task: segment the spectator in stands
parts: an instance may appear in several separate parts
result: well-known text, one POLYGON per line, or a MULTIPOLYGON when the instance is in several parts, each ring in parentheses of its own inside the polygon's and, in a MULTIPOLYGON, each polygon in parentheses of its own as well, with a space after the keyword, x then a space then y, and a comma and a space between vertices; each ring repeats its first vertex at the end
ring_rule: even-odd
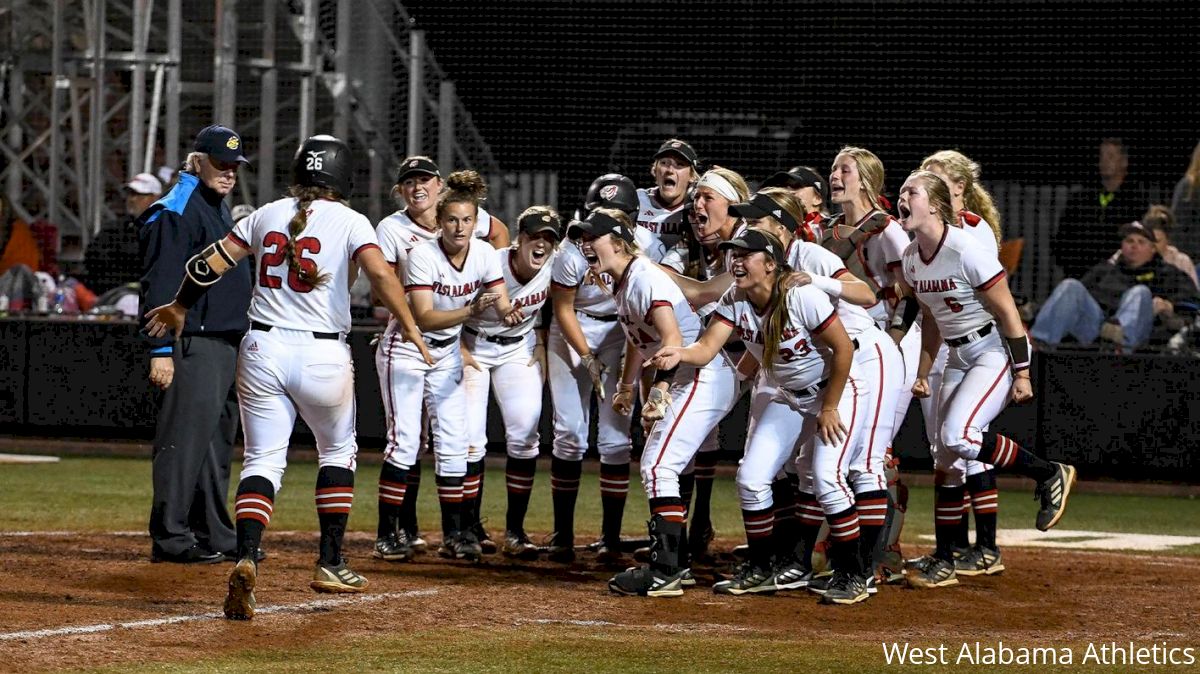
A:
POLYGON ((1071 195, 1051 245, 1054 262, 1061 267, 1066 278, 1080 278, 1098 260, 1106 258, 1111 250, 1119 244, 1118 229, 1121 225, 1137 220, 1149 203, 1143 192, 1126 182, 1129 161, 1126 149, 1119 138, 1106 138, 1100 143, 1098 167, 1100 185, 1096 188, 1086 188, 1071 195))
POLYGON ((1171 206, 1177 226, 1175 233, 1176 242, 1183 252, 1192 256, 1200 255, 1200 143, 1197 143, 1192 153, 1190 162, 1185 174, 1175 186, 1171 206))
MULTIPOLYGON (((146 338, 150 357, 150 382, 164 392, 156 398, 158 413, 152 460, 153 492, 149 528, 152 540, 152 560, 190 564, 235 559, 235 533, 226 505, 233 446, 239 420, 235 381, 238 344, 249 327, 247 316, 252 287, 252 267, 248 258, 220 278, 188 312, 181 337, 146 338)), ((227 127, 213 125, 201 130, 174 187, 137 218, 144 270, 141 281, 141 310, 169 303, 179 289, 187 260, 230 233, 234 223, 224 200, 234 189, 240 164, 246 162, 240 137, 227 127)))
MULTIPOLYGON (((1156 250, 1166 263, 1177 268, 1190 278, 1194 286, 1200 287, 1200 283, 1197 279, 1197 269, 1190 257, 1171 244, 1169 232, 1175 230, 1175 220, 1171 210, 1164 205, 1151 205, 1140 221, 1140 224, 1151 231, 1155 237, 1155 246, 1156 250)), ((1122 251, 1118 250, 1110 259, 1110 263, 1117 264, 1122 251)))
POLYGON ((57 228, 42 219, 29 224, 19 217, 5 195, 0 194, 0 276, 16 265, 24 265, 34 272, 41 271, 57 276, 58 271, 57 258, 57 228))
POLYGON ((149 173, 140 173, 124 185, 125 201, 124 207, 125 213, 119 220, 107 224, 87 248, 84 255, 84 266, 86 273, 86 284, 94 293, 103 294, 118 286, 137 281, 141 273, 141 259, 139 250, 137 217, 162 195, 162 185, 158 178, 149 173))
POLYGON ((1098 337, 1130 349, 1147 344, 1157 321, 1167 330, 1177 330, 1184 320, 1175 311, 1194 313, 1197 305, 1196 289, 1190 278, 1164 261, 1155 248, 1155 233, 1138 222, 1131 222, 1120 229, 1123 238, 1120 255, 1115 263, 1105 260, 1091 268, 1081 279, 1063 279, 1037 314, 1031 335, 1039 344, 1058 345, 1067 334, 1088 345, 1098 337))

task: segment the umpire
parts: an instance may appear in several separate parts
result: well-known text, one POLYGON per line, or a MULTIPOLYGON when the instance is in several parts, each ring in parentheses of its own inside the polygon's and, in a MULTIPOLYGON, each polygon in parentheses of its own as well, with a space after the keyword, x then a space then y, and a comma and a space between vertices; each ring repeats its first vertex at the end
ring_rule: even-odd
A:
MULTIPOLYGON (((233 559, 236 546, 235 534, 226 505, 232 449, 239 420, 235 386, 237 345, 248 328, 247 312, 252 291, 252 266, 248 258, 222 277, 211 290, 190 309, 180 339, 145 337, 149 350, 149 381, 163 392, 156 395, 158 412, 153 450, 153 498, 148 530, 152 539, 152 561, 190 564, 221 562, 227 552, 233 559)), ((140 300, 143 311, 170 302, 179 288, 187 260, 230 232, 234 224, 224 199, 236 185, 238 167, 246 161, 238 133, 215 124, 200 131, 175 186, 138 218, 139 243, 143 269, 140 300)))

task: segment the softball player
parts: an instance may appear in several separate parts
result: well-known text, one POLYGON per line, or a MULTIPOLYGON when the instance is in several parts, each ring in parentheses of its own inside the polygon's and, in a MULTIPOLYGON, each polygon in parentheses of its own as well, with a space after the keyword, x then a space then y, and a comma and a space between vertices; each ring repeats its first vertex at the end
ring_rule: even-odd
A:
MULTIPOLYGON (((998 492, 994 467, 976 461, 964 460, 967 494, 962 522, 956 537, 955 564, 957 574, 966 576, 999 574, 1005 569, 995 538, 998 518, 998 492), (969 510, 974 510, 977 528, 976 545, 969 544, 969 510)), ((940 176, 950 188, 952 207, 958 214, 956 225, 973 236, 986 253, 998 257, 1001 238, 999 216, 991 197, 979 182, 980 166, 956 150, 944 150, 924 158, 921 167, 940 176)), ((929 376, 931 396, 920 399, 931 449, 937 433, 933 403, 939 395, 941 380, 948 355, 948 347, 942 345, 929 376)))
POLYGON ((788 189, 800 201, 804 215, 799 228, 793 234, 805 241, 814 243, 819 241, 824 231, 825 222, 829 217, 828 205, 830 197, 829 192, 829 183, 817 173, 815 169, 805 166, 796 166, 784 171, 780 171, 767 178, 760 186, 760 190, 771 187, 782 187, 788 189))
MULTIPOLYGON (((401 164, 392 193, 404 206, 385 218, 376 227, 385 259, 394 266, 400 279, 404 279, 404 263, 410 250, 415 246, 437 239, 441 232, 436 213, 436 198, 449 183, 456 189, 486 189, 477 173, 470 171, 454 172, 443 181, 437 165, 427 156, 409 156, 401 164)), ((424 549, 424 542, 417 531, 416 504, 419 492, 422 456, 427 445, 427 438, 423 437, 417 460, 408 472, 406 484, 401 488, 391 484, 381 484, 379 492, 379 509, 381 513, 374 556, 389 561, 401 561, 424 549)), ((486 240, 499 249, 508 246, 509 236, 506 226, 481 208, 473 232, 476 238, 486 240)), ((387 342, 377 348, 376 359, 381 389, 387 390, 386 373, 378 365, 383 360, 380 354, 387 342)), ((421 428, 427 434, 427 424, 423 422, 421 428)))
POLYGON ((352 263, 357 262, 368 276, 374 291, 398 318, 398 326, 415 353, 425 350, 399 283, 380 252, 371 224, 341 200, 351 192, 352 163, 347 145, 329 135, 309 137, 294 155, 292 196, 272 202, 238 223, 227 238, 209 247, 187 262, 185 279, 173 303, 148 311, 148 330, 156 337, 181 328, 187 310, 221 275, 252 253, 258 261, 258 278, 249 310, 251 329, 241 342, 237 379, 245 441, 245 457, 235 504, 239 559, 231 575, 223 612, 229 619, 250 619, 254 616, 257 567, 253 557, 272 514, 275 495, 281 487, 288 442, 298 412, 314 433, 319 457, 316 502, 321 533, 319 557, 311 587, 318 592, 361 593, 368 580, 348 568, 340 550, 352 501, 356 455, 353 367, 345 335, 350 330, 349 289, 352 263))
MULTIPOLYGON (((548 549, 548 558, 560 564, 574 561, 574 514, 584 454, 588 447, 590 404, 593 391, 598 395, 597 448, 600 459, 600 485, 602 509, 602 532, 597 559, 607 566, 621 561, 620 535, 629 482, 631 414, 619 415, 607 402, 606 392, 616 391, 625 340, 617 320, 617 309, 610 292, 615 282, 610 275, 593 273, 575 242, 563 244, 552 265, 551 296, 554 318, 548 333, 547 363, 554 416, 554 436, 551 471, 554 530, 548 549)), ((584 206, 588 211, 598 207, 617 208, 628 215, 637 213, 637 189, 630 179, 615 173, 599 176, 589 187, 584 206)), ((643 227, 633 228, 635 241, 651 260, 659 261, 665 252, 659 238, 643 227)))
MULTIPOLYGON (((678 478, 703 441, 736 401, 737 388, 734 370, 720 358, 704 368, 658 369, 642 410, 643 425, 650 425, 641 464, 641 476, 650 501, 651 566, 632 568, 613 577, 608 583, 612 592, 650 596, 681 596, 685 569, 680 565, 685 511, 680 497, 678 478)), ((638 254, 631 223, 624 212, 602 208, 594 211, 582 222, 571 225, 570 234, 581 239, 581 249, 593 273, 610 273, 615 279, 613 296, 627 341, 624 368, 612 404, 624 415, 631 412, 636 377, 641 365, 663 345, 689 345, 699 334, 701 322, 669 275, 653 262, 638 254)))
POLYGON ((829 603, 856 603, 867 597, 860 561, 859 522, 849 481, 855 459, 868 393, 859 380, 853 358, 854 346, 826 293, 813 284, 787 289, 789 273, 782 242, 764 231, 753 229, 720 247, 733 250, 732 267, 735 284, 722 299, 704 335, 688 347, 668 346, 659 350, 652 361, 660 368, 711 363, 724 343, 736 333, 747 346, 747 350, 763 367, 766 385, 774 387, 774 399, 755 420, 737 478, 750 555, 732 579, 714 585, 715 593, 739 594, 774 590, 771 560, 774 513, 770 485, 797 445, 812 436, 814 440, 813 474, 819 500, 834 532, 833 560, 837 575, 822 600, 829 603), (803 420, 800 429, 795 422, 797 412, 803 420))
MULTIPOLYGON (((463 322, 492 308, 507 318, 511 312, 497 251, 486 245, 473 244, 472 237, 482 184, 468 179, 460 183, 452 176, 435 207, 442 234, 435 242, 414 247, 404 261, 405 283, 414 316, 430 349, 431 358, 423 358, 410 344, 397 338, 394 323, 390 323, 375 356, 387 418, 388 441, 380 476, 380 491, 394 501, 406 501, 407 472, 416 461, 420 449, 422 402, 428 417, 436 465, 435 475, 442 512, 443 541, 438 553, 443 557, 476 560, 483 550, 469 520, 470 501, 464 502, 464 482, 467 475, 466 401, 459 341, 463 322)), ((396 504, 389 503, 389 508, 380 510, 379 531, 396 531, 396 504)), ((377 540, 376 556, 387 557, 377 540)))
POLYGON ((488 397, 490 387, 495 384, 495 396, 504 422, 508 453, 506 476, 508 498, 507 523, 502 551, 506 556, 524 559, 537 559, 538 549, 525 534, 524 521, 533 484, 539 445, 538 425, 542 411, 542 391, 546 376, 546 333, 549 311, 543 311, 548 295, 553 257, 561 235, 559 215, 550 207, 538 206, 525 210, 518 219, 519 239, 513 247, 500 252, 500 263, 510 302, 521 313, 519 322, 507 321, 498 312, 488 311, 465 322, 462 344, 467 411, 468 467, 463 497, 474 505, 469 524, 478 532, 482 532, 479 508, 482 499, 484 459, 486 454, 488 397))
MULTIPOLYGON (((902 378, 903 364, 895 344, 877 327, 865 309, 877 301, 869 286, 848 271, 838 256, 815 244, 791 238, 791 233, 802 228, 803 209, 796 195, 782 188, 768 188, 757 193, 750 203, 736 205, 734 210, 785 243, 787 263, 799 273, 792 283, 815 285, 830 297, 854 346, 854 359, 858 369, 857 381, 867 396, 863 411, 863 432, 858 436, 857 459, 851 466, 851 480, 861 531, 859 541, 865 570, 874 569, 873 554, 885 524, 888 498, 884 469, 885 455, 892 438, 896 397, 902 378)), ((833 576, 812 580, 811 554, 823 530, 819 503, 812 486, 812 449, 806 447, 798 459, 793 510, 799 515, 793 538, 798 539, 798 549, 786 532, 780 536, 779 563, 774 584, 779 589, 808 588, 822 595, 833 576)), ((759 386, 752 407, 752 416, 758 419, 774 395, 771 387, 759 386)), ((789 517, 788 484, 780 482, 773 491, 786 497, 776 516, 789 517)), ((864 581, 869 591, 874 591, 874 574, 865 574, 864 581)))
POLYGON ((681 216, 689 188, 698 178, 698 157, 691 145, 684 141, 676 139, 668 139, 660 147, 654 156, 650 171, 657 187, 637 190, 638 202, 637 224, 655 234, 668 249, 680 239, 687 224, 681 216))
POLYGON ((912 291, 920 303, 923 315, 921 362, 912 391, 918 398, 930 395, 928 376, 943 335, 950 350, 935 413, 939 431, 934 453, 938 485, 935 496, 935 521, 936 551, 909 576, 911 586, 925 588, 958 584, 952 552, 964 505, 964 474, 958 457, 1012 469, 1036 481, 1040 507, 1035 525, 1044 532, 1055 525, 1064 513, 1076 475, 1074 467, 1041 459, 1005 436, 984 430, 1011 399, 1020 404, 1033 396, 1029 375, 1029 344, 998 260, 981 249, 966 231, 948 224, 955 219, 947 183, 931 171, 916 171, 905 181, 898 204, 903 228, 917 235, 903 255, 903 274, 907 292, 912 291))

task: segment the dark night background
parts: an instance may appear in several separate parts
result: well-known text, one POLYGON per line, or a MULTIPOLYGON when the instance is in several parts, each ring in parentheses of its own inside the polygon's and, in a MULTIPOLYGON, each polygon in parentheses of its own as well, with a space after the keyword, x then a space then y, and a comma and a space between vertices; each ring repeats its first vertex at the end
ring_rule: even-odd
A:
POLYGON ((825 169, 839 146, 860 143, 879 154, 888 168, 889 194, 926 153, 956 147, 984 164, 984 180, 1086 184, 1094 180, 1097 139, 1120 135, 1131 148, 1131 179, 1170 187, 1182 173, 1199 135, 1196 40, 1200 32, 1200 4, 1192 2, 1038 2, 1011 0, 988 2, 785 2, 761 0, 562 1, 471 3, 442 0, 405 0, 405 4, 476 121, 506 170, 558 170, 563 202, 582 192, 590 178, 608 168, 624 169, 644 185, 649 157, 669 126, 649 128, 614 157, 614 144, 622 127, 677 120, 697 116, 758 116, 749 126, 792 132, 783 150, 746 150, 757 141, 690 135, 703 160, 728 165, 756 179, 781 164, 808 163, 825 169))

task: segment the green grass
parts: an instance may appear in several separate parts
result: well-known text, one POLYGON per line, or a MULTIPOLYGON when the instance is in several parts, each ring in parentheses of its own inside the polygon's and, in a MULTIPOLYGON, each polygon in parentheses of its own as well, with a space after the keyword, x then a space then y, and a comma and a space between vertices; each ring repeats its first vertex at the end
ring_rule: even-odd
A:
MULTIPOLYGON (((145 530, 151 495, 151 467, 148 459, 68 458, 53 464, 4 465, 0 470, 0 530, 134 531, 145 530)), ((1200 498, 1077 493, 1073 495, 1062 528, 1101 531, 1155 534, 1200 535, 1200 498)), ((316 518, 313 500, 316 464, 298 461, 288 467, 283 490, 278 495, 271 528, 277 530, 316 530, 316 518)), ((735 538, 741 537, 742 523, 734 485, 731 477, 719 477, 713 491, 713 521, 720 535, 735 538)), ((377 466, 361 467, 350 525, 352 531, 374 532, 376 518, 377 466)), ((580 539, 597 534, 601 515, 597 474, 585 470, 577 508, 577 533, 580 539)), ((1031 528, 1037 507, 1030 492, 1006 491, 1001 494, 1000 528, 1031 528)), ((904 539, 915 542, 918 535, 932 533, 932 489, 914 486, 911 491, 904 539)), ((540 465, 526 526, 531 532, 550 532, 552 525, 548 469, 540 465)), ((489 468, 485 480, 485 513, 491 531, 503 530, 505 500, 503 469, 489 468)), ((423 531, 437 530, 440 522, 431 468, 426 468, 419 499, 419 517, 423 531)), ((625 535, 641 535, 647 514, 646 502, 635 472, 626 513, 625 535)), ((1172 553, 1200 554, 1200 546, 1192 546, 1172 553)))

